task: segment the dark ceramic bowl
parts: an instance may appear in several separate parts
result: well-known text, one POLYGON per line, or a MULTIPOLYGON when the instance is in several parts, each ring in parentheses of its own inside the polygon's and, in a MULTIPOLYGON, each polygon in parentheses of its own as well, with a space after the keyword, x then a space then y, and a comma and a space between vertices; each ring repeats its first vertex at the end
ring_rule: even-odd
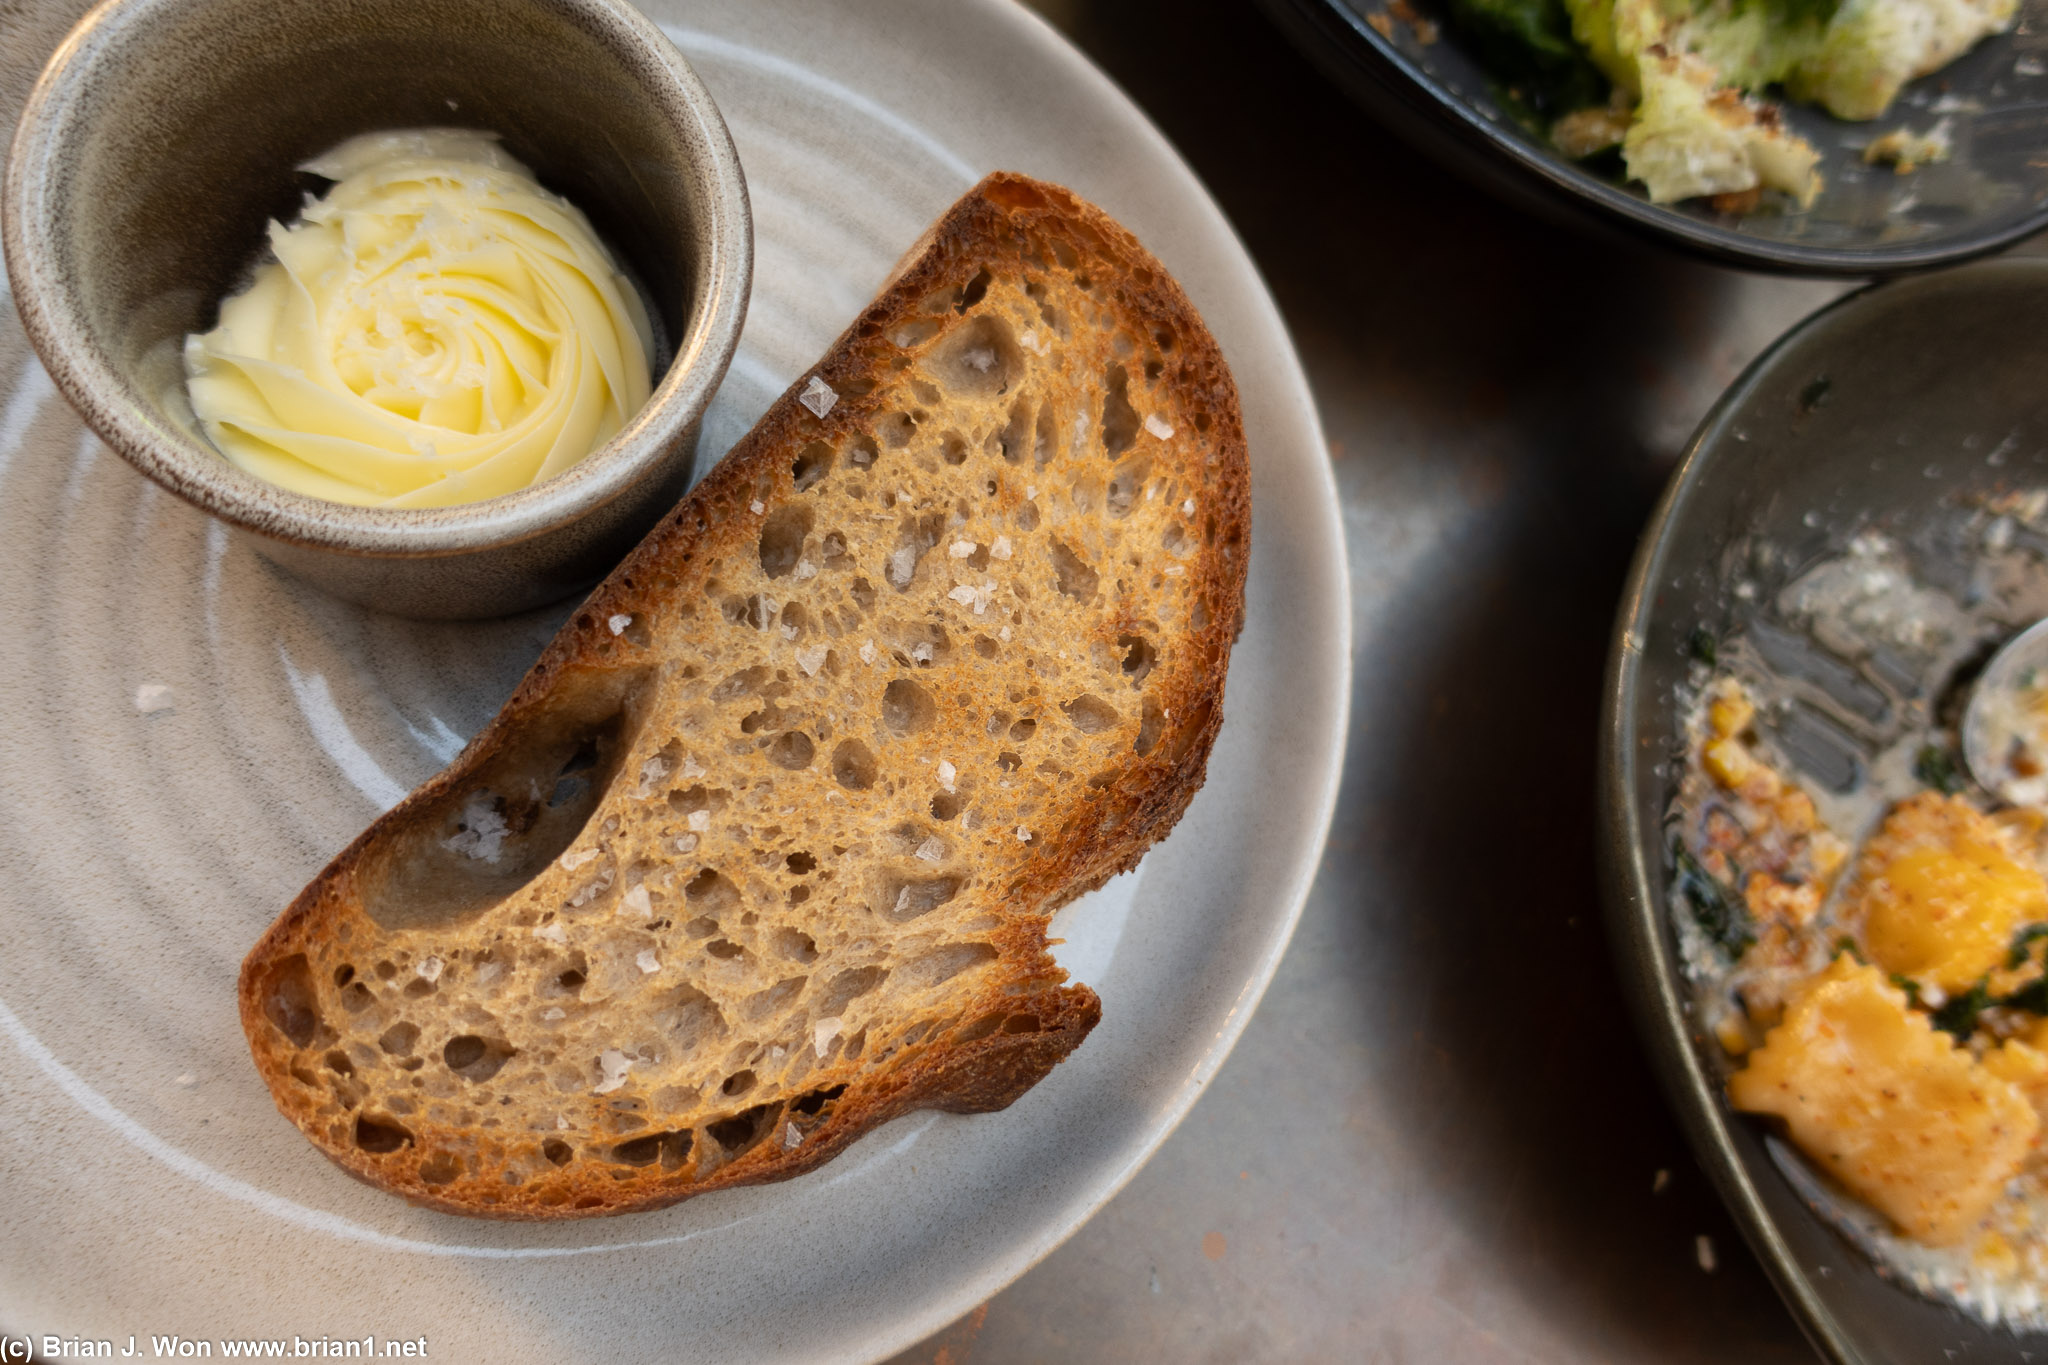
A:
MULTIPOLYGON (((1552 220, 1627 232, 1681 247, 1725 264, 1799 274, 1869 276, 1947 265, 1995 250, 2048 225, 2048 0, 2023 0, 2017 28, 1984 42, 1940 72, 1909 85, 1889 115, 1868 123, 1843 122, 1815 109, 1786 105, 1789 126, 1820 149, 1826 187, 1810 211, 1721 215, 1699 202, 1656 206, 1637 188, 1569 160, 1505 109, 1492 82, 1445 25, 1433 43, 1421 43, 1412 25, 1388 18, 1383 0, 1261 0, 1266 10, 1326 72, 1415 145, 1485 189, 1552 220), (1951 160, 1904 175, 1861 163, 1861 150, 1868 140, 1903 123, 1922 132, 1939 118, 1949 119, 1955 151, 1951 160)), ((1332 148, 1332 156, 1366 154, 1363 148, 1332 148)), ((1429 0, 1418 0, 1417 9, 1436 13, 1429 0)))
POLYGON ((10 281, 28 334, 59 388, 107 443, 152 479, 244 532, 274 561, 346 598, 415 617, 464 617, 505 613, 560 597, 597 579, 674 501, 688 483, 699 421, 736 348, 752 276, 751 224, 742 170, 719 111, 674 46, 625 0, 105 0, 66 38, 28 98, 8 158, 3 224, 10 281), (214 324, 218 304, 259 257, 269 219, 290 220, 314 180, 294 168, 352 135, 385 128, 454 125, 490 130, 549 187, 581 208, 643 289, 670 359, 647 404, 613 440, 560 475, 519 492, 473 504, 418 511, 352 507, 285 491, 226 462, 181 411, 180 340, 214 324))
MULTIPOLYGON (((2002 490, 2048 488, 2048 260, 2006 259, 1872 287, 1818 313, 1770 348, 1722 398, 1700 429, 1645 533, 1620 610, 1609 668, 1602 736, 1602 844, 1611 936, 1651 1055, 1702 1162, 1810 1338, 1833 1360, 1863 1364, 2017 1359, 2014 1339, 1890 1282, 1804 1202, 1770 1154, 1779 1141, 1726 1106, 1719 1049, 1693 1016, 1675 944, 1664 821, 1683 744, 1675 691, 1687 676, 1695 631, 1725 639, 1769 612, 1777 588, 1866 528, 1882 528, 1907 549, 1921 575, 1944 582, 1943 528, 1956 524, 1963 501, 2002 490), (1736 553, 1745 539, 1776 547, 1768 559, 1736 553), (1747 597, 1733 591, 1737 572, 1757 585, 1747 597)), ((2035 1339, 2035 1358, 2048 1359, 2048 1338, 2035 1339)))

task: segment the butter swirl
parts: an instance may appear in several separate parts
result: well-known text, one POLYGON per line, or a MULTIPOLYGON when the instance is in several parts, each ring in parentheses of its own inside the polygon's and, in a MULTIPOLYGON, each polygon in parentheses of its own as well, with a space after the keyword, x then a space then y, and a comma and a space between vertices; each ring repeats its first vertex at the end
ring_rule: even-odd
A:
POLYGON ((214 446, 239 467, 293 491, 339 502, 396 507, 446 506, 508 494, 561 472, 609 440, 648 399, 653 338, 645 308, 579 210, 543 189, 487 133, 424 129, 367 135, 348 141, 302 168, 337 182, 290 226, 270 224, 271 261, 259 267, 249 287, 222 302, 218 327, 186 339, 184 359, 192 408, 214 446))

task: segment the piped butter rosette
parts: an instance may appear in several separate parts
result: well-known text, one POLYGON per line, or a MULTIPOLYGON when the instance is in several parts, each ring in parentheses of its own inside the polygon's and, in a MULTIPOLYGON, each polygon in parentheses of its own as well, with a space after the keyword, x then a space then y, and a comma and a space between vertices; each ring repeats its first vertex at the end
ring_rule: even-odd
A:
POLYGON ((654 343, 646 309, 580 211, 545 190, 488 135, 458 130, 415 130, 354 138, 302 168, 337 182, 290 226, 270 224, 271 261, 259 266, 249 287, 224 301, 216 329, 187 337, 184 357, 192 408, 211 441, 233 464, 289 490, 338 502, 396 507, 447 506, 511 493, 562 472, 610 440, 647 400, 654 343))

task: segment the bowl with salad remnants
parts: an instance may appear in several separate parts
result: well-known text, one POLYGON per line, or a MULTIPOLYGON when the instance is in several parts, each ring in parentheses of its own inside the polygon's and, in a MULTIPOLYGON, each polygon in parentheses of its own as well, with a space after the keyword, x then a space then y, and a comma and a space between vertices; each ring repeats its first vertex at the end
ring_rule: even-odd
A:
POLYGON ((1545 216, 1647 236, 1727 264, 1801 274, 1874 275, 1924 269, 1988 253, 2048 225, 2048 0, 1262 0, 1269 12, 1323 68, 1406 137, 1487 189, 1545 216))

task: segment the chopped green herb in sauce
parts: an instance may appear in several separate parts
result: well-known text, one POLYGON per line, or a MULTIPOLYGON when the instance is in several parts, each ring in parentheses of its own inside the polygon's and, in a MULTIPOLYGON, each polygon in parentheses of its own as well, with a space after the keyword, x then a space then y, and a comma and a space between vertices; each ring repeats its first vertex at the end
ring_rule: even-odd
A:
POLYGON ((1732 957, 1740 957, 1755 941, 1754 927, 1747 908, 1735 894, 1712 877, 1682 845, 1673 845, 1678 869, 1678 890, 1690 909, 1694 921, 1709 938, 1732 957))

